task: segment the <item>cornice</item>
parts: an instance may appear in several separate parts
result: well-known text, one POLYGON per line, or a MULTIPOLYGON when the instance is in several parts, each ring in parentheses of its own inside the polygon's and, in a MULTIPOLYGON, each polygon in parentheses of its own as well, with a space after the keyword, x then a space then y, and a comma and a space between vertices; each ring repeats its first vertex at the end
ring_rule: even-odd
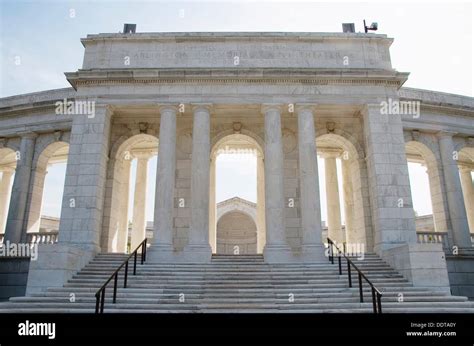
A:
POLYGON ((303 69, 272 68, 266 69, 238 69, 230 68, 228 69, 143 69, 117 70, 113 69, 95 70, 79 70, 75 72, 66 73, 67 79, 75 89, 82 86, 125 84, 268 84, 297 84, 320 85, 372 85, 392 86, 397 88, 401 87, 408 77, 408 73, 382 70, 350 69, 315 69, 311 68, 303 69))

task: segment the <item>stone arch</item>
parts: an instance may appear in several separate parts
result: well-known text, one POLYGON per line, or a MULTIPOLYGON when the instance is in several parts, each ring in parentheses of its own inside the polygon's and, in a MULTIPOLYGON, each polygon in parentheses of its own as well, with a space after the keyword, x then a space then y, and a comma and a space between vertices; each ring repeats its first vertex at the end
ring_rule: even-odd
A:
POLYGON ((463 163, 467 163, 474 164, 474 147, 473 147, 466 145, 462 147, 460 147, 459 154, 459 161, 461 161, 463 163))
POLYGON ((17 159, 16 158, 16 152, 17 151, 12 148, 8 147, 0 147, 0 169, 2 168, 6 168, 7 166, 15 168, 17 159))
POLYGON ((216 216, 216 222, 218 222, 220 218, 230 212, 237 211, 242 212, 246 214, 254 220, 255 224, 257 224, 257 217, 256 204, 245 200, 238 197, 233 198, 225 201, 223 201, 218 204, 216 216))
POLYGON ((216 186, 216 160, 219 149, 227 145, 238 146, 239 142, 254 148, 257 153, 257 221, 257 252, 262 253, 266 241, 265 210, 265 197, 264 160, 264 142, 260 136, 253 132, 245 129, 241 129, 237 132, 232 129, 228 129, 220 132, 211 139, 210 166, 210 188, 209 211, 209 234, 210 244, 213 252, 217 251, 217 235, 216 204, 215 188, 216 186))
POLYGON ((216 227, 216 252, 220 254, 257 254, 257 227, 255 221, 248 213, 238 210, 226 212, 219 220, 216 227))
POLYGON ((26 233, 37 233, 40 229, 42 204, 43 202, 45 178, 46 178, 48 165, 54 163, 67 162, 69 151, 69 143, 61 140, 48 139, 35 149, 36 154, 33 159, 31 182, 29 189, 28 203, 26 213, 27 217, 26 224, 26 233))
POLYGON ((466 213, 468 220, 469 229, 471 234, 471 240, 474 236, 474 188, 473 184, 472 173, 474 170, 474 146, 465 145, 461 148, 459 152, 458 163, 463 194, 466 213))
POLYGON ((420 160, 426 164, 429 181, 429 185, 432 204, 432 208, 435 232, 447 232, 449 227, 448 224, 448 218, 445 198, 444 197, 445 195, 442 184, 442 173, 438 158, 436 157, 435 152, 431 149, 426 141, 414 140, 410 140, 405 143, 405 145, 407 156, 407 160, 410 161, 420 162, 420 160))
POLYGON ((350 133, 341 129, 334 129, 334 131, 330 132, 326 129, 316 129, 316 138, 319 138, 325 135, 332 136, 330 137, 335 139, 339 141, 341 145, 345 145, 350 153, 356 157, 361 158, 365 158, 365 154, 363 146, 359 142, 356 137, 355 137, 350 133))
POLYGON ((46 169, 46 167, 50 158, 58 153, 59 150, 64 150, 69 147, 70 137, 70 133, 57 132, 38 136, 35 142, 35 154, 33 158, 32 165, 34 170, 37 166, 38 167, 46 169))
MULTIPOLYGON (((0 141, 0 154, 3 148, 4 149, 6 150, 3 152, 9 152, 9 150, 16 152, 20 150, 21 137, 17 137, 13 138, 1 138, 0 141)), ((0 158, 2 157, 1 155, 0 158)))
POLYGON ((320 146, 333 148, 342 149, 343 184, 345 200, 346 230, 346 243, 365 243, 366 251, 370 251, 373 247, 373 234, 371 226, 370 204, 368 187, 367 172, 364 153, 363 149, 355 137, 345 131, 337 129, 330 133, 325 130, 321 130, 317 132, 316 145, 318 152, 320 146))
POLYGON ((263 155, 264 153, 264 140, 260 136, 253 132, 245 129, 241 129, 237 134, 233 129, 229 129, 220 132, 211 139, 211 159, 215 154, 215 150, 223 143, 230 138, 232 138, 228 136, 244 136, 250 140, 256 147, 259 152, 263 155))
POLYGON ((0 148, 0 171, 1 175, 0 180, 0 234, 4 234, 5 230, 9 207, 10 203, 12 186, 16 168, 17 162, 17 156, 16 152, 13 148, 4 146, 0 148))
POLYGON ((131 161, 133 160, 131 150, 140 148, 154 152, 157 152, 159 141, 157 137, 151 134, 140 133, 136 134, 129 133, 118 138, 111 147, 110 154, 110 159, 108 163, 104 210, 104 220, 101 241, 101 246, 103 251, 116 252, 126 252, 128 241, 128 213, 130 170, 131 161))

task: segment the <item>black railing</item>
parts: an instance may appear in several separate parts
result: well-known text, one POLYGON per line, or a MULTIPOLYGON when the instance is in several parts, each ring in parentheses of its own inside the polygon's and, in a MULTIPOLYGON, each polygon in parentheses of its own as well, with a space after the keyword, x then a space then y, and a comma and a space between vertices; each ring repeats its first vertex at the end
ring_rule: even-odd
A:
POLYGON ((358 275, 359 287, 360 302, 364 303, 363 284, 362 278, 369 284, 371 288, 372 295, 373 313, 382 313, 382 309, 381 300, 382 295, 381 291, 374 286, 374 285, 362 272, 354 263, 353 261, 346 256, 345 252, 341 252, 341 251, 333 241, 329 238, 327 238, 329 251, 329 261, 334 265, 334 247, 337 251, 338 263, 339 270, 339 274, 342 275, 342 261, 341 254, 346 259, 347 263, 347 267, 348 279, 349 287, 353 287, 352 283, 351 266, 355 269, 358 275))
POLYGON ((146 261, 147 239, 145 238, 138 246, 110 276, 106 281, 95 294, 96 302, 95 313, 103 313, 104 309, 106 289, 107 286, 112 279, 114 280, 113 297, 112 301, 115 305, 116 301, 118 282, 118 276, 121 269, 125 266, 124 275, 124 283, 123 287, 126 288, 127 284, 128 273, 129 261, 132 256, 134 257, 133 270, 133 275, 136 275, 136 271, 138 251, 141 247, 141 265, 146 261))

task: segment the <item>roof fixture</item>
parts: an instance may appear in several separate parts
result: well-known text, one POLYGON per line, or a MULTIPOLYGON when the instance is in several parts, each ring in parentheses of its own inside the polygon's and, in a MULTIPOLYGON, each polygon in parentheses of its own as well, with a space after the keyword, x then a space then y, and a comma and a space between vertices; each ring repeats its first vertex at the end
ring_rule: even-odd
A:
POLYGON ((355 33, 355 27, 354 23, 342 23, 343 33, 355 33))
POLYGON ((125 23, 124 26, 123 33, 126 34, 132 34, 136 33, 136 24, 129 24, 125 23))
POLYGON ((369 30, 373 31, 377 31, 378 29, 378 23, 376 22, 372 22, 372 23, 369 28, 368 26, 367 28, 365 20, 363 21, 364 25, 365 33, 368 33, 369 30))

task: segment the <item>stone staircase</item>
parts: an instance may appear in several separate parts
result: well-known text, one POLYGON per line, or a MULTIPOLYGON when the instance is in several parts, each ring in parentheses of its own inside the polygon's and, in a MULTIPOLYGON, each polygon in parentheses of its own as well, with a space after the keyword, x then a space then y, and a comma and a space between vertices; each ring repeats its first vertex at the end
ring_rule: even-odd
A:
MULTIPOLYGON (((337 261, 333 265, 328 262, 311 264, 266 264, 261 255, 214 255, 210 264, 137 264, 137 276, 129 275, 127 289, 123 288, 123 275, 120 276, 116 304, 112 304, 113 281, 108 285, 104 313, 188 313, 192 312, 221 313, 247 312, 330 313, 373 313, 370 287, 364 283, 365 302, 360 304, 357 275, 353 275, 353 288, 348 288, 347 266, 343 265, 343 275, 339 275, 337 261)), ((7 313, 53 313, 66 312, 93 313, 95 308, 95 292, 124 259, 126 255, 116 254, 100 254, 61 288, 50 288, 44 293, 26 297, 15 297, 0 305, 0 312, 7 313), (75 300, 71 302, 72 293, 75 300)), ((420 313, 474 313, 474 303, 462 297, 413 286, 406 280, 374 254, 366 254, 365 259, 353 261, 383 293, 382 302, 383 312, 420 313), (403 302, 399 302, 400 294, 404 295, 403 302)))

